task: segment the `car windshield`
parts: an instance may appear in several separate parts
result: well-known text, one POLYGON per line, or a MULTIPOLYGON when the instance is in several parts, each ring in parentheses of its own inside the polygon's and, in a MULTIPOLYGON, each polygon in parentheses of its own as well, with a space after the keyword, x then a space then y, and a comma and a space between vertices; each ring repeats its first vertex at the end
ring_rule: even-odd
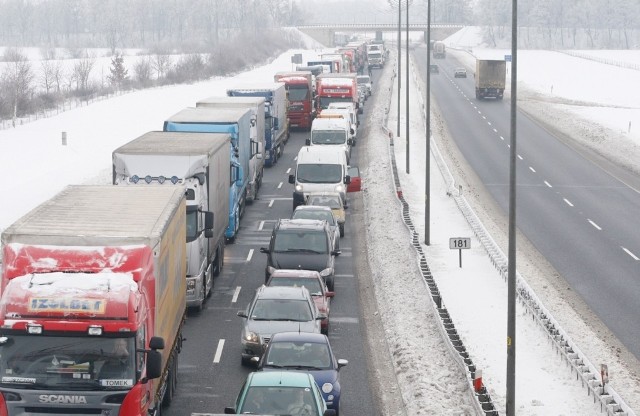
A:
POLYGON ((136 378, 134 360, 136 351, 133 338, 76 337, 19 335, 7 334, 0 337, 0 386, 20 389, 89 390, 127 389, 133 387, 136 378))
POLYGON ((334 209, 343 207, 338 197, 330 196, 310 196, 307 205, 312 205, 327 206, 334 209))
POLYGON ((272 277, 269 284, 271 286, 278 286, 301 287, 306 287, 309 292, 313 295, 322 295, 322 288, 320 282, 316 279, 308 278, 286 277, 272 277))
POLYGON ((313 144, 326 145, 342 144, 346 143, 347 138, 346 135, 346 131, 342 130, 311 130, 311 141, 313 144))
POLYGON ((312 367, 315 369, 331 369, 332 363, 329 348, 327 344, 311 342, 278 341, 270 345, 264 361, 265 365, 288 367, 312 367))
POLYGON ((320 97, 320 105, 321 109, 325 109, 328 108, 329 104, 333 102, 338 102, 353 103, 353 97, 349 96, 345 97, 320 97))
POLYGON ((342 165, 336 164, 298 164, 296 177, 298 182, 303 183, 338 183, 342 182, 342 165))
POLYGON ((267 414, 271 415, 310 416, 319 416, 317 405, 315 406, 314 395, 310 388, 272 386, 252 386, 247 389, 246 394, 238 411, 239 414, 267 414))
POLYGON ((328 240, 327 235, 323 230, 319 231, 303 230, 279 230, 276 234, 275 238, 273 252, 306 252, 320 254, 328 253, 328 240))
POLYGON ((308 86, 304 85, 305 86, 289 85, 287 89, 288 91, 288 99, 291 103, 291 101, 302 101, 308 99, 309 91, 308 86))
POLYGON ((303 299, 257 299, 257 300, 251 312, 251 319, 258 320, 287 320, 304 322, 311 321, 313 318, 311 309, 309 303, 303 299))
POLYGON ((303 219, 324 220, 328 222, 330 226, 335 226, 335 219, 331 211, 324 209, 299 209, 293 212, 292 219, 303 219))

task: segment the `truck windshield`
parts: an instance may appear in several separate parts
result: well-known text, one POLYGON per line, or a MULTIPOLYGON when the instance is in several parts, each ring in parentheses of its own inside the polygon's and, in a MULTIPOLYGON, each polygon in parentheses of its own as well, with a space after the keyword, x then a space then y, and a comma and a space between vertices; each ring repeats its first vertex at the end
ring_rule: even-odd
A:
POLYGON ((308 99, 309 90, 307 86, 288 85, 289 98, 288 96, 289 101, 303 101, 308 99))
POLYGON ((340 102, 353 103, 353 97, 349 96, 347 97, 320 97, 320 105, 321 109, 327 109, 330 103, 335 102, 340 102))
POLYGON ((297 171, 297 181, 301 183, 342 183, 342 165, 336 164, 298 164, 297 171))
POLYGON ((342 144, 346 143, 347 138, 346 131, 334 130, 311 130, 311 141, 313 144, 324 145, 331 145, 342 144))
POLYGON ((20 335, 0 335, 0 386, 5 387, 28 389, 73 390, 120 390, 132 388, 136 379, 134 358, 135 354, 134 338, 75 337, 20 335))

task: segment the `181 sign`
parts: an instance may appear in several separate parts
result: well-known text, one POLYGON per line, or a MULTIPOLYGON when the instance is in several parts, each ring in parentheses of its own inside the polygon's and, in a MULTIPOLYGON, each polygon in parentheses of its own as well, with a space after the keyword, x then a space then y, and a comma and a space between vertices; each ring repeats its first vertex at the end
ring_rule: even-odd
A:
POLYGON ((462 256, 461 254, 463 249, 471 249, 471 239, 467 237, 457 237, 455 238, 450 238, 449 244, 451 249, 455 249, 459 250, 459 267, 462 267, 462 256))

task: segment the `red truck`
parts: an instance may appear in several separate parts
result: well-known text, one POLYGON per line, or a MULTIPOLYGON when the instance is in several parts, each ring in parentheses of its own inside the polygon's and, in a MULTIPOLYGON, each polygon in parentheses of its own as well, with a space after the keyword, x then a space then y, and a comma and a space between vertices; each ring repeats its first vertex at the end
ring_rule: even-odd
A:
POLYGON ((291 128, 295 128, 309 130, 311 126, 316 111, 313 104, 313 93, 312 72, 308 71, 293 71, 289 72, 277 72, 274 76, 274 82, 284 82, 288 95, 288 115, 291 128))
POLYGON ((340 73, 338 74, 329 73, 316 76, 316 113, 320 114, 323 109, 326 109, 331 102, 352 102, 360 114, 362 111, 359 107, 359 101, 357 85, 357 74, 353 73, 340 73))
POLYGON ((2 233, 3 261, 0 306, 0 415, 52 414, 59 415, 82 414, 147 416, 160 414, 161 406, 170 403, 177 386, 178 355, 182 340, 181 332, 185 316, 186 218, 185 191, 180 187, 69 186, 15 222, 2 233))

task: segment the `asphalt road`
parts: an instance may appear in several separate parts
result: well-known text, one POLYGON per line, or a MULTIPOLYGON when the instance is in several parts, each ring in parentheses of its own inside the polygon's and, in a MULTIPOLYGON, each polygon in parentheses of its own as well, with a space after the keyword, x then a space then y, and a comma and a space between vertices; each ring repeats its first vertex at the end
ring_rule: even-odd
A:
MULTIPOLYGON (((637 324, 640 308, 637 296, 640 291, 640 217, 640 191, 632 175, 619 175, 615 165, 595 157, 574 143, 564 141, 521 112, 517 113, 517 226, 603 322, 636 357, 640 358, 640 328, 637 324)), ((510 115, 509 100, 475 99, 473 69, 468 69, 468 78, 453 78, 454 68, 462 65, 450 56, 445 59, 431 60, 440 67, 440 73, 431 76, 432 97, 436 100, 453 140, 499 206, 507 213, 509 194, 509 159, 510 115)), ((425 48, 416 51, 418 62, 426 62, 425 48)))
MULTIPOLYGON (((282 157, 275 166, 266 169, 258 200, 246 208, 235 243, 226 245, 223 271, 216 281, 212 295, 201 313, 189 313, 183 334, 186 340, 179 358, 178 389, 172 404, 164 411, 164 415, 186 415, 223 413, 226 406, 232 406, 245 378, 253 369, 241 365, 240 350, 241 318, 237 317, 236 312, 244 309, 253 297, 255 289, 263 283, 266 255, 259 251, 260 247, 267 247, 272 228, 277 218, 289 218, 292 212, 292 199, 293 185, 288 183, 288 175, 295 169, 295 157, 308 136, 308 132, 293 132, 282 157)), ((335 296, 331 306, 329 338, 336 357, 347 359, 350 363, 341 370, 342 397, 340 415, 380 414, 370 372, 375 366, 367 352, 366 337, 361 307, 355 254, 352 249, 356 227, 350 219, 358 215, 362 207, 360 195, 350 193, 345 236, 340 241, 341 255, 336 258, 335 296)), ((365 136, 359 135, 358 144, 352 151, 352 163, 358 160, 358 146, 367 141, 365 136)))

